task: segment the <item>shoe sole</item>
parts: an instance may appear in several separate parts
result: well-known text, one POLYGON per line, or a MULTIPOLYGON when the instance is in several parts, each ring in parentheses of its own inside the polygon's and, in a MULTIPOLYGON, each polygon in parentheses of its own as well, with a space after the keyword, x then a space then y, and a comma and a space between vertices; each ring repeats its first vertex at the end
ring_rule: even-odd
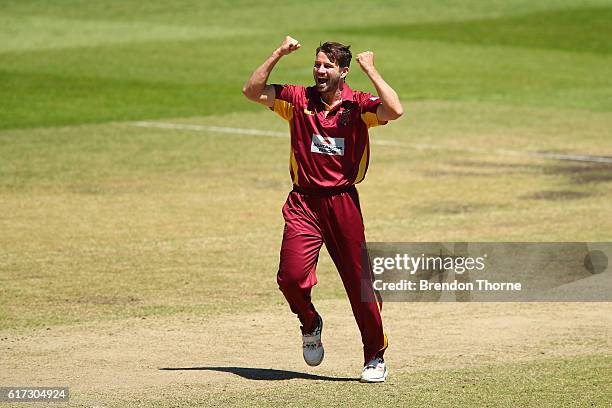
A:
POLYGON ((306 364, 312 367, 313 367, 317 366, 321 364, 324 358, 324 348, 321 357, 321 358, 318 362, 314 363, 311 363, 305 360, 306 364))
POLYGON ((382 378, 372 379, 368 379, 360 378, 360 382, 363 383, 380 383, 385 382, 388 375, 388 369, 385 365, 385 370, 382 378))

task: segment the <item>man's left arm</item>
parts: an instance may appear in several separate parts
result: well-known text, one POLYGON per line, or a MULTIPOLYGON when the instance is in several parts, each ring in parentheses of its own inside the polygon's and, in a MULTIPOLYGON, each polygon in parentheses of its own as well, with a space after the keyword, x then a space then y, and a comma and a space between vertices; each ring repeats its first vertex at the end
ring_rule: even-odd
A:
POLYGON ((374 54, 370 50, 357 55, 356 59, 361 68, 373 83, 381 102, 376 111, 377 117, 379 121, 386 121, 398 119, 403 113, 403 108, 396 92, 386 82, 378 72, 374 65, 374 54))

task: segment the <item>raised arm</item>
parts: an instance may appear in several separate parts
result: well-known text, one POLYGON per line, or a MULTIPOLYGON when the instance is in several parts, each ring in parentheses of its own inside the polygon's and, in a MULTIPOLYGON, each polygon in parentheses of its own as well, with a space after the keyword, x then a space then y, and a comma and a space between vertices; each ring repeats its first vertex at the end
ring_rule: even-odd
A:
POLYGON ((394 120, 400 117, 403 113, 403 108, 396 92, 385 81, 375 68, 374 63, 374 54, 370 50, 357 55, 356 59, 360 66, 375 86, 378 96, 382 103, 378 108, 376 113, 379 120, 384 121, 394 120))
POLYGON ((249 100, 262 104, 269 107, 273 107, 275 98, 275 88, 267 83, 270 73, 276 64, 283 56, 287 55, 300 48, 301 44, 290 36, 286 36, 280 45, 264 63, 255 70, 243 87, 242 92, 249 100))

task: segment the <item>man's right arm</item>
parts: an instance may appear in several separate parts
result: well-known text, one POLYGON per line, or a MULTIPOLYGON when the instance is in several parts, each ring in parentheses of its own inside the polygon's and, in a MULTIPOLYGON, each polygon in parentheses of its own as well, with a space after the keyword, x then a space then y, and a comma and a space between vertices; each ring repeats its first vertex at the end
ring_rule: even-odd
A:
POLYGON ((280 45, 264 63, 255 70, 249 79, 245 84, 242 91, 245 96, 250 100, 272 108, 275 100, 275 90, 274 86, 267 84, 270 73, 278 61, 285 55, 287 55, 301 47, 300 42, 287 35, 280 45))

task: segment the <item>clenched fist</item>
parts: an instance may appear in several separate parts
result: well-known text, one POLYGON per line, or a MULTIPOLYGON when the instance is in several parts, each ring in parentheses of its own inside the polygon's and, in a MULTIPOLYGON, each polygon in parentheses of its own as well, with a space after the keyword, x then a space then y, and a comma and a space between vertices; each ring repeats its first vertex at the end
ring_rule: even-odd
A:
POLYGON ((357 61, 360 66, 364 72, 369 72, 367 71, 374 68, 374 53, 371 51, 364 51, 366 52, 359 53, 356 58, 357 61))
POLYGON ((295 39, 289 36, 286 36, 284 40, 282 42, 277 50, 278 53, 282 56, 287 55, 295 51, 301 47, 301 45, 298 40, 295 39))

